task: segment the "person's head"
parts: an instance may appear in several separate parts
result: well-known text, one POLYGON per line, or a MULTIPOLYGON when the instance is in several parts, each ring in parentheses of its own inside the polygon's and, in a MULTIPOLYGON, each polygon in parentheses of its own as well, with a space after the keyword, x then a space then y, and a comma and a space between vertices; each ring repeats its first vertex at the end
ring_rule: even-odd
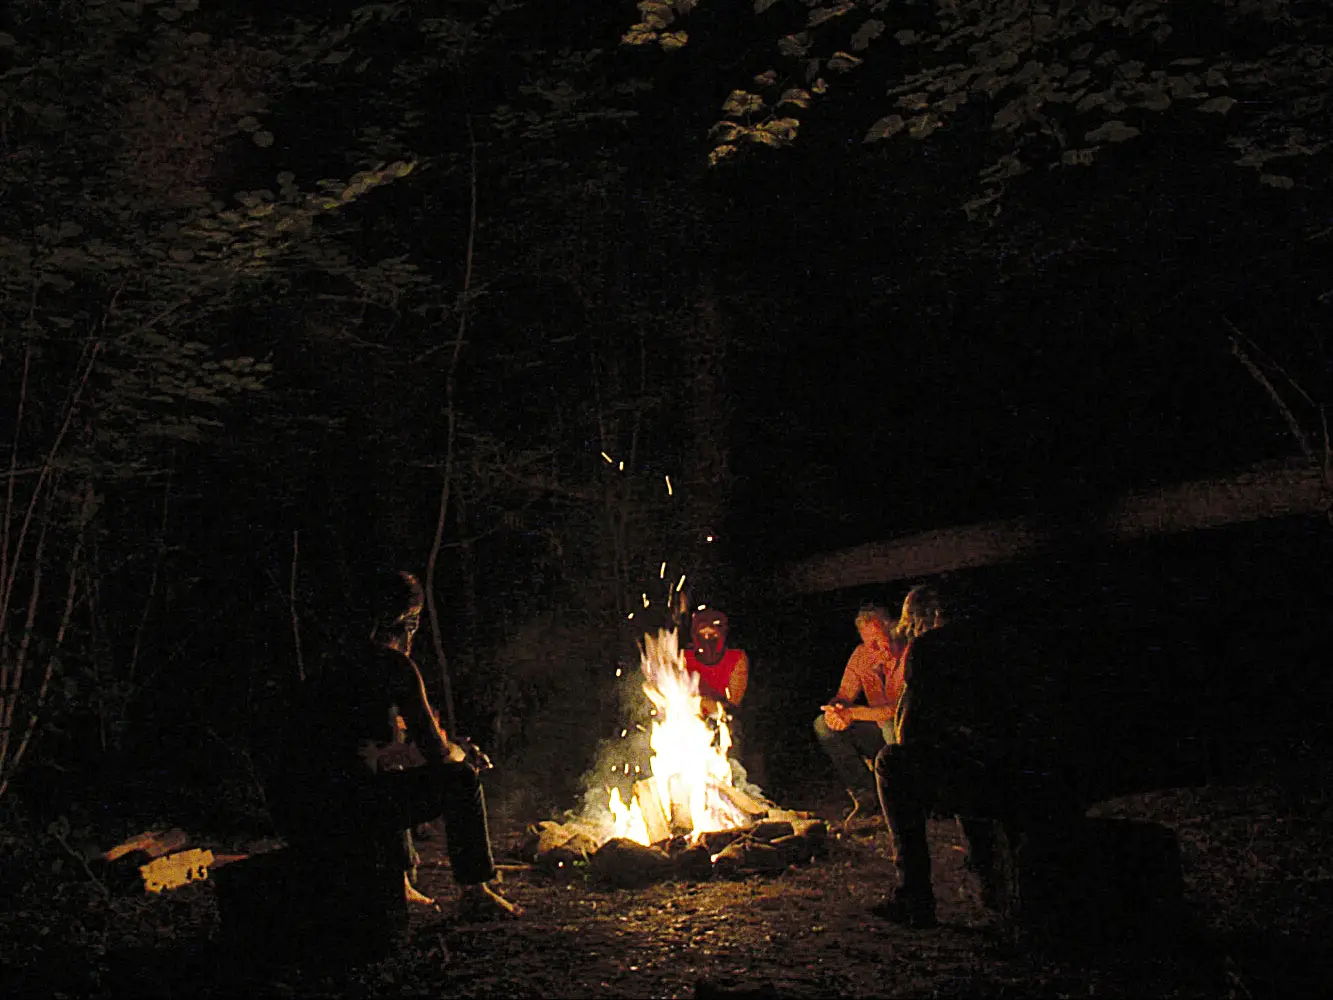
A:
POLYGON ((362 603, 370 618, 373 638, 376 642, 405 653, 410 653, 412 640, 419 625, 424 596, 420 583, 415 575, 404 570, 382 569, 374 572, 368 581, 362 603))
POLYGON ((728 625, 728 621, 725 614, 717 610, 705 607, 693 613, 691 625, 691 643, 696 657, 705 665, 713 665, 720 661, 726 648, 728 625))
POLYGON ((909 638, 913 638, 944 624, 945 617, 938 593, 933 586, 919 585, 912 588, 905 597, 897 627, 899 632, 909 638))
POLYGON ((886 609, 878 605, 868 604, 862 606, 855 619, 855 624, 863 644, 873 649, 880 650, 888 648, 890 643, 893 629, 893 620, 886 609))

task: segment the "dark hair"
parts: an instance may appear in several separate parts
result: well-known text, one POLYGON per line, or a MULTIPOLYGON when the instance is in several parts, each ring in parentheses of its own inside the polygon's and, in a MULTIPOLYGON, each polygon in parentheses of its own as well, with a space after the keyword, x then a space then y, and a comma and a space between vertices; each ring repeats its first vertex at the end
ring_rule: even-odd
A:
POLYGON ((420 583, 415 575, 405 570, 381 568, 373 571, 366 580, 358 602, 358 609, 374 627, 390 626, 410 610, 421 607, 424 602, 424 593, 420 583))

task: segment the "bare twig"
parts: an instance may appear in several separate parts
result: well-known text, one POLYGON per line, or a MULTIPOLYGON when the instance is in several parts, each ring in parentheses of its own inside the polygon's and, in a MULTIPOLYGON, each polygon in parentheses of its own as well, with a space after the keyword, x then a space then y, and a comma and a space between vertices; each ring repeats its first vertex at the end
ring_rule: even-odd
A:
POLYGON ((470 151, 469 221, 457 326, 446 376, 445 394, 446 426, 445 467, 441 486, 435 528, 427 563, 424 588, 433 645, 439 666, 445 715, 449 734, 456 734, 457 730, 452 684, 442 638, 442 631, 435 599, 434 581, 447 518, 454 470, 457 428, 456 375, 465 339, 470 311, 478 209, 477 143, 470 115, 467 122, 470 151))
POLYGON ((49 831, 55 840, 69 855, 75 859, 88 877, 98 888, 104 896, 110 897, 111 893, 105 884, 94 872, 89 865, 86 857, 70 845, 66 837, 57 829, 50 829, 49 831))
POLYGON ((304 682, 306 677, 303 658, 298 614, 296 602, 296 587, 299 550, 299 530, 294 528, 288 597, 291 619, 295 652, 299 681, 304 682))
POLYGON ((127 670, 127 680, 132 687, 136 675, 143 638, 158 585, 161 567, 166 549, 165 541, 168 520, 171 485, 171 476, 169 471, 164 493, 156 556, 150 578, 148 591, 133 642, 130 659, 127 670))
POLYGON ((1303 454, 1312 462, 1318 461, 1311 443, 1301 427, 1298 419, 1267 377, 1241 345, 1241 339, 1245 336, 1230 321, 1223 318, 1227 325, 1233 332, 1231 343, 1232 352, 1270 398, 1287 424, 1290 432, 1300 447, 1303 454))
POLYGON ((11 759, 6 757, 22 676, 28 638, 31 634, 37 598, 40 589, 41 555, 45 538, 45 523, 40 533, 34 557, 34 578, 21 654, 12 681, 13 685, 0 726, 0 799, 4 796, 13 775, 22 761, 36 729, 58 658, 71 621, 75 602, 79 564, 94 493, 91 482, 85 484, 79 519, 79 527, 69 565, 69 575, 64 604, 53 648, 47 656, 42 680, 33 706, 29 712, 25 732, 11 759))

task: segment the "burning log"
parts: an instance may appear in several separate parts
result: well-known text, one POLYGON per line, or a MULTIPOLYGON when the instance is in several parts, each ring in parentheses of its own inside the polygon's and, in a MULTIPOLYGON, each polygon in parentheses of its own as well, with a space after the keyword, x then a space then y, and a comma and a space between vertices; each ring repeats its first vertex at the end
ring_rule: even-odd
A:
POLYGON ((761 801, 751 796, 739 788, 729 785, 718 785, 718 791, 734 808, 754 821, 768 816, 770 811, 770 804, 761 801))
POLYGON ((676 803, 665 804, 661 802, 655 782, 650 779, 636 781, 633 787, 633 794, 638 800, 647 829, 650 844, 656 844, 671 838, 674 825, 676 803), (662 807, 668 804, 671 812, 662 807))
POLYGON ((751 838, 762 841, 772 841, 782 837, 792 836, 795 832, 793 824, 789 821, 783 820, 764 820, 755 824, 749 831, 751 838))
POLYGON ((736 877, 748 874, 773 874, 785 870, 789 863, 784 852, 770 844, 747 838, 740 838, 732 843, 714 858, 714 870, 723 877, 736 877))

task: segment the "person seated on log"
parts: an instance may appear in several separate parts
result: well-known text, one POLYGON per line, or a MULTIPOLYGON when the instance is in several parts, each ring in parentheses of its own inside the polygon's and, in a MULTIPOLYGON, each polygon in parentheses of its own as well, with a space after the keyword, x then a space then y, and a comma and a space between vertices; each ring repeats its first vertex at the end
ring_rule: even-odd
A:
POLYGON ((905 606, 902 630, 915 632, 905 660, 905 683, 894 721, 893 739, 877 754, 874 767, 880 800, 893 840, 900 882, 889 898, 873 907, 876 915, 911 927, 925 928, 937 925, 926 826, 929 814, 945 812, 959 815, 969 848, 967 867, 981 878, 985 903, 994 905, 994 847, 991 821, 967 817, 992 815, 1004 762, 1002 728, 1007 725, 1003 686, 1008 682, 994 667, 996 657, 978 655, 994 648, 997 633, 979 621, 948 621, 933 590, 918 587, 909 597, 916 605, 910 620, 905 606))
POLYGON ((852 801, 848 821, 859 812, 861 801, 875 795, 869 763, 892 736, 892 724, 903 682, 903 660, 907 645, 906 639, 899 635, 888 611, 877 605, 864 605, 858 613, 854 622, 862 640, 849 657, 837 692, 813 723, 816 737, 852 801), (865 705, 855 704, 863 697, 865 705))
POLYGON ((294 727, 298 741, 278 796, 279 831, 293 848, 327 860, 331 877, 346 863, 408 870, 411 863, 404 831, 432 819, 443 818, 452 872, 459 887, 459 914, 468 920, 518 916, 521 911, 488 885, 496 877, 479 774, 462 746, 448 739, 428 701, 420 673, 410 654, 423 603, 421 585, 413 574, 403 571, 379 572, 361 601, 370 636, 348 639, 319 675, 305 682, 294 727), (416 766, 403 766, 404 743, 396 731, 399 717, 405 723, 403 736, 422 761, 416 766))
POLYGON ((744 650, 727 648, 728 620, 725 614, 717 610, 705 607, 694 613, 691 624, 691 646, 683 652, 686 669, 699 677, 699 691, 701 698, 701 711, 707 716, 715 716, 720 709, 732 715, 740 706, 747 690, 749 666, 747 655, 744 650))

